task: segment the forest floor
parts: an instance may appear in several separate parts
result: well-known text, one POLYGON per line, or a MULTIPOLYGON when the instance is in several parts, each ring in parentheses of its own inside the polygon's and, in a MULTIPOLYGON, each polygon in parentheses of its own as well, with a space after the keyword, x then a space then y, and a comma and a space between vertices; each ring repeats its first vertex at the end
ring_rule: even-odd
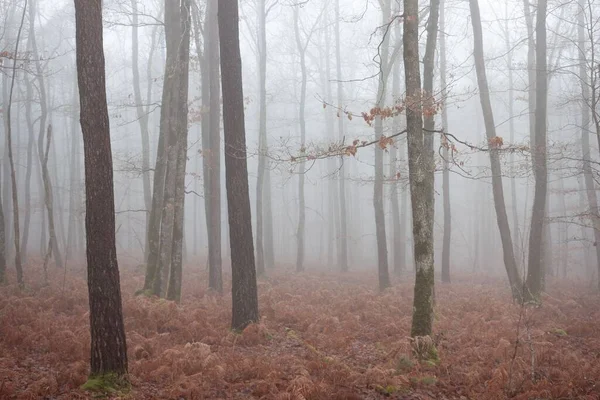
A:
MULTIPOLYGON (((258 283, 262 321, 239 334, 230 331, 230 286, 226 287, 226 296, 217 296, 207 292, 205 271, 186 269, 181 306, 165 300, 132 296, 143 285, 143 270, 122 267, 123 304, 128 346, 131 389, 125 399, 384 399, 600 399, 600 297, 586 284, 550 284, 540 308, 514 306, 503 280, 464 277, 449 285, 438 284, 436 291, 435 335, 440 361, 418 363, 411 353, 410 330, 412 303, 412 275, 405 276, 391 288, 379 294, 375 274, 351 273, 346 275, 308 271, 301 275, 277 270, 258 283)), ((64 276, 62 270, 50 270, 53 279, 46 288, 32 281, 23 292, 15 286, 0 287, 0 399, 72 399, 95 398, 79 388, 87 379, 89 356, 89 321, 86 284, 81 271, 64 276)), ((37 264, 25 266, 26 276, 38 279, 43 275, 37 264)))

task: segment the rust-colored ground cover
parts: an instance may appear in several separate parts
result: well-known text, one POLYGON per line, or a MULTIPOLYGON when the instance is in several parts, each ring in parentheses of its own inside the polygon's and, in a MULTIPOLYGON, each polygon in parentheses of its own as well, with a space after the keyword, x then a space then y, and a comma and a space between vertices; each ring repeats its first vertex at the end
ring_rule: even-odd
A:
MULTIPOLYGON (((132 389, 124 399, 383 399, 600 399, 600 298, 587 287, 574 284, 550 284, 542 307, 526 309, 512 304, 505 284, 502 280, 459 278, 451 285, 438 285, 435 327, 440 363, 414 361, 409 338, 412 302, 412 278, 407 275, 382 295, 376 289, 375 274, 353 273, 346 275, 308 271, 301 275, 283 271, 273 272, 258 284, 262 323, 248 327, 241 335, 230 332, 230 295, 219 297, 207 292, 205 273, 186 269, 182 304, 178 306, 168 301, 132 296, 143 284, 143 270, 123 267, 122 284, 132 389)), ((51 270, 52 279, 48 288, 31 281, 23 293, 14 286, 0 287, 0 399, 67 399, 94 398, 78 387, 86 381, 89 345, 87 290, 82 274, 69 273, 63 283, 62 271, 51 270)), ((39 267, 27 266, 28 277, 42 277, 39 267)))

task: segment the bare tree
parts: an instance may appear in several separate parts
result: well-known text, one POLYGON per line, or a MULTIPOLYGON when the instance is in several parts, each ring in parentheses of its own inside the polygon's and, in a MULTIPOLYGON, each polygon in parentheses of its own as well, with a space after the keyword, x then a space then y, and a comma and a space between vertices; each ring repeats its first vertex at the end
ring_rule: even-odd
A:
POLYGON ((103 43, 102 12, 102 0, 75 0, 77 70, 80 98, 80 118, 84 141, 86 204, 87 260, 91 339, 91 376, 106 376, 113 373, 123 378, 127 373, 127 347, 122 312, 120 282, 115 243, 115 215, 112 162, 109 120, 106 97, 105 66, 103 43))
POLYGON ((538 4, 536 28, 536 98, 535 121, 535 145, 532 152, 535 154, 534 161, 535 190, 531 220, 531 225, 529 241, 528 264, 528 272, 526 284, 528 291, 525 296, 538 300, 542 289, 542 259, 543 255, 542 244, 544 232, 548 178, 546 154, 547 94, 547 70, 546 47, 546 24, 547 0, 539 0, 538 4))
POLYGON ((18 58, 18 53, 21 35, 28 4, 25 0, 23 7, 22 15, 15 46, 14 57, 12 68, 11 82, 8 95, 8 102, 6 110, 6 134, 11 181, 12 204, 13 214, 13 234, 15 253, 15 266, 17 273, 17 278, 19 286, 23 289, 24 285, 20 248, 19 217, 19 212, 18 191, 12 145, 12 123, 11 119, 12 103, 18 58))
POLYGON ((502 245, 504 262, 512 293, 514 299, 520 300, 522 295, 522 281, 516 263, 504 197, 504 192, 502 184, 502 175, 499 154, 499 145, 496 133, 493 113, 490 99, 485 66, 481 21, 478 0, 469 0, 474 39, 474 54, 476 71, 487 139, 491 148, 489 152, 492 178, 492 189, 496 214, 502 245))
MULTIPOLYGON (((404 30, 403 45, 407 106, 406 110, 409 172, 413 220, 414 254, 416 275, 414 292, 413 313, 411 337, 427 336, 432 334, 434 275, 433 223, 434 211, 434 163, 431 132, 425 132, 423 128, 423 110, 419 58, 419 23, 418 2, 413 0, 404 0, 404 30)), ((433 58, 436 42, 439 6, 439 0, 432 0, 430 4, 430 15, 426 49, 425 65, 431 62, 429 57, 433 58)), ((431 70, 428 77, 433 82, 431 70)), ((423 89, 427 94, 427 86, 423 89)))
POLYGON ((181 297, 183 253, 184 241, 185 182, 188 136, 188 98, 191 20, 190 11, 190 0, 181 0, 178 10, 180 25, 179 33, 180 43, 178 48, 179 68, 180 77, 178 82, 177 97, 182 103, 177 111, 176 121, 174 122, 179 144, 176 162, 174 210, 174 224, 173 222, 171 265, 166 297, 170 300, 180 301, 181 297))
MULTIPOLYGON (((451 240, 451 208, 450 197, 449 166, 449 145, 442 146, 443 168, 443 213, 444 217, 443 234, 442 263, 442 282, 446 283, 450 283, 450 262, 451 240)), ((441 0, 439 19, 440 62, 440 78, 442 102, 442 123, 443 129, 449 129, 448 124, 448 114, 446 105, 447 91, 447 81, 446 74, 447 70, 446 61, 446 42, 445 19, 445 0, 441 0)))
POLYGON ((259 321, 257 286, 251 220, 246 151, 241 57, 239 44, 238 3, 233 1, 218 1, 219 37, 221 58, 224 128, 227 197, 229 214, 229 232, 231 240, 232 282, 232 329, 241 330, 250 323, 259 321))

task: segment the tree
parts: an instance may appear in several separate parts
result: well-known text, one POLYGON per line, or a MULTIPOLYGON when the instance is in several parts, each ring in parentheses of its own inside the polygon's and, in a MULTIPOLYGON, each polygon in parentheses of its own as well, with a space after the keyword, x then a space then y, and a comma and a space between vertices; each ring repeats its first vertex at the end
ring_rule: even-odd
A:
POLYGON ((499 140, 496 135, 494 119, 490 98, 485 67, 481 21, 478 0, 469 0, 474 39, 474 51, 475 65, 480 97, 480 101, 483 113, 486 134, 490 148, 489 152, 492 178, 492 187, 494 203, 503 251, 503 257, 512 293, 514 299, 520 300, 522 293, 522 281, 516 263, 504 197, 504 192, 502 184, 502 175, 499 154, 499 140))
MULTIPOLYGON (((442 282, 446 283, 450 283, 450 262, 451 240, 451 212, 450 193, 449 170, 449 146, 446 145, 442 147, 443 165, 443 213, 444 217, 443 232, 442 263, 442 282)), ((445 0, 441 0, 439 19, 440 62, 440 79, 442 102, 442 123, 443 129, 448 129, 448 114, 446 104, 447 92, 446 67, 446 42, 445 19, 445 0)))
POLYGON ((225 147, 226 182, 232 270, 232 328, 238 330, 259 319, 256 276, 249 193, 245 131, 241 57, 239 44, 238 5, 237 1, 218 1, 218 22, 221 59, 224 129, 225 147))
POLYGON ((178 48, 179 79, 176 98, 180 101, 174 123, 174 127, 178 140, 178 152, 176 158, 174 203, 174 217, 172 239, 171 265, 166 295, 167 299, 179 302, 181 298, 183 251, 184 237, 185 187, 185 180, 187 156, 188 134, 188 98, 191 20, 190 9, 190 0, 181 0, 178 8, 179 28, 178 32, 180 40, 178 48))
POLYGON ((547 70, 546 47, 546 26, 547 0, 539 0, 538 5, 536 28, 536 98, 535 121, 535 145, 532 150, 534 162, 535 190, 533 204, 529 242, 528 265, 528 274, 526 284, 528 291, 525 295, 529 298, 539 299, 542 288, 542 263, 543 251, 542 246, 544 231, 546 208, 548 176, 547 167, 546 141, 547 107, 547 70))
MULTIPOLYGON (((405 78, 407 105, 406 111, 408 150, 409 176, 413 219, 413 241, 416 276, 415 281, 412 325, 411 330, 411 337, 428 336, 432 334, 434 274, 433 224, 434 204, 434 163, 432 143, 432 132, 425 132, 423 128, 423 105, 419 61, 418 2, 413 0, 404 0, 404 16, 403 43, 405 78), (430 139, 425 138, 429 135, 430 139)), ((435 48, 435 38, 437 31, 439 0, 431 0, 430 16, 425 58, 424 62, 426 66, 431 62, 435 48)), ((432 70, 427 72, 427 78, 433 82, 432 70)), ((431 91, 424 87, 425 96, 431 97, 431 91)))
POLYGON ((91 376, 115 374, 123 377, 127 372, 127 347, 122 312, 120 282, 115 240, 115 214, 112 161, 108 110, 106 98, 105 67, 103 44, 102 11, 102 0, 75 0, 77 73, 80 99, 80 116, 84 145, 86 201, 86 225, 87 261, 91 338, 91 376))
MULTIPOLYGON (((149 211, 152 206, 152 200, 150 180, 149 131, 149 116, 147 110, 144 109, 143 104, 140 85, 139 60, 139 46, 138 31, 139 27, 138 0, 131 0, 132 12, 132 73, 134 94, 134 98, 136 106, 136 113, 140 128, 141 141, 142 145, 142 178, 145 209, 149 211)), ((149 215, 147 212, 146 217, 146 226, 148 226, 149 215)), ((147 243, 144 247, 144 251, 147 252, 148 248, 147 243)), ((151 87, 151 80, 147 83, 151 87)))
MULTIPOLYGON (((345 186, 346 176, 343 159, 340 159, 339 176, 339 195, 340 231, 339 235, 340 237, 338 255, 339 270, 343 271, 348 271, 348 243, 347 222, 346 191, 345 186)), ((337 103, 339 108, 342 107, 344 99, 343 85, 342 78, 340 49, 341 51, 340 38, 340 1, 336 0, 335 5, 335 17, 336 69, 337 91, 337 103)), ((338 118, 338 139, 341 141, 344 137, 344 118, 338 118)))
POLYGON ((207 129, 207 139, 208 149, 204 150, 205 163, 203 168, 207 168, 205 187, 209 190, 205 192, 205 197, 208 201, 209 211, 206 219, 207 223, 209 254, 209 288, 221 293, 223 289, 222 276, 221 212, 220 137, 220 98, 219 75, 219 29, 217 22, 218 0, 209 0, 207 6, 205 28, 206 32, 205 43, 205 50, 208 91, 208 102, 207 106, 209 111, 207 129))
MULTIPOLYGON (((20 247, 18 192, 12 145, 12 124, 11 117, 13 93, 15 84, 16 72, 18 59, 15 55, 12 67, 11 83, 8 95, 8 102, 6 110, 6 143, 8 150, 8 159, 10 168, 11 186, 12 199, 13 219, 15 258, 15 266, 17 274, 17 280, 20 287, 24 288, 23 272, 22 267, 20 247)), ((20 24, 17 36, 14 54, 19 54, 19 45, 28 3, 25 0, 20 24)))

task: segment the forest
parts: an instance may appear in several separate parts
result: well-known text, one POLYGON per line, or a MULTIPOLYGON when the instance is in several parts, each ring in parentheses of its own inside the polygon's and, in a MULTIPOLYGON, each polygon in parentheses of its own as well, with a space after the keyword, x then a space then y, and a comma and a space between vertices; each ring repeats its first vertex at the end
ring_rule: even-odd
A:
POLYGON ((600 399, 600 53, 600 1, 587 0, 0 0, 0 332, 0 399, 263 399, 267 400, 600 399))

